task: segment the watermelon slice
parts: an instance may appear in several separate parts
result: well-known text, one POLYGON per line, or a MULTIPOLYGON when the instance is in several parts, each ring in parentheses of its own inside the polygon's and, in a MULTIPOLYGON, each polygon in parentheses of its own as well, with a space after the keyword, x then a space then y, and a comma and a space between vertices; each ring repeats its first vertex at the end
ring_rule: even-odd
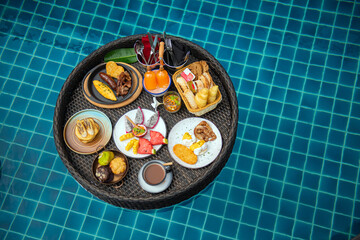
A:
POLYGON ((151 144, 149 140, 143 138, 139 138, 139 146, 138 153, 141 154, 156 154, 156 151, 151 144))
POLYGON ((153 145, 157 145, 168 144, 168 140, 165 138, 164 137, 161 133, 156 131, 151 131, 150 129, 150 143, 153 145))
POLYGON ((134 123, 137 125, 139 124, 143 124, 144 120, 144 115, 142 110, 141 107, 138 107, 135 117, 134 123))
POLYGON ((149 119, 146 124, 147 127, 151 129, 153 129, 157 124, 160 118, 160 114, 158 110, 157 112, 154 113, 149 119))

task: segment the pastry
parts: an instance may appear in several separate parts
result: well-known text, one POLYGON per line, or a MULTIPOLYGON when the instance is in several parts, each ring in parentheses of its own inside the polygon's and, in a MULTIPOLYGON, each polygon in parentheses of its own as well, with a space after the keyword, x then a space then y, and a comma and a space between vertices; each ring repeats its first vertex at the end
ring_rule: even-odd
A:
POLYGON ((209 104, 215 102, 215 101, 217 97, 218 90, 218 86, 216 85, 212 87, 209 90, 208 102, 209 104))
POLYGON ((205 121, 201 121, 195 128, 194 130, 194 134, 196 138, 200 140, 204 140, 206 142, 215 140, 217 137, 215 133, 213 131, 209 124, 205 121))
POLYGON ((197 157, 194 153, 194 152, 190 150, 190 149, 185 146, 181 144, 175 144, 173 148, 174 154, 179 158, 186 163, 191 164, 195 164, 197 161, 197 157))
POLYGON ((76 136, 81 142, 86 143, 93 141, 99 132, 100 128, 98 124, 91 118, 84 118, 86 119, 78 120, 77 119, 75 130, 75 134, 76 136))
POLYGON ((200 90, 195 96, 195 101, 198 107, 201 108, 205 107, 207 105, 207 101, 209 93, 209 89, 208 88, 204 88, 200 90))
POLYGON ((185 90, 184 93, 183 93, 189 104, 192 109, 194 109, 198 108, 198 106, 195 100, 195 97, 191 90, 185 90))
POLYGON ((116 157, 110 162, 110 166, 109 164, 111 171, 115 174, 120 174, 125 172, 126 168, 126 163, 124 158, 122 157, 116 157))

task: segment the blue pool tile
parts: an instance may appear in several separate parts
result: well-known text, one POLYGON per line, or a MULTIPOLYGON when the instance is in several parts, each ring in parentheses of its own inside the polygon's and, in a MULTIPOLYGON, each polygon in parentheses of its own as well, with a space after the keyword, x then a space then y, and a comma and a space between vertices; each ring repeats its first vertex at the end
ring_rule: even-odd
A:
POLYGON ((2 205, 1 209, 4 210, 11 212, 16 213, 19 207, 21 200, 20 198, 15 196, 9 195, 7 195, 2 205))
POLYGON ((40 184, 45 184, 50 173, 50 171, 45 169, 40 168, 36 168, 34 171, 33 177, 32 178, 32 182, 40 184))
POLYGON ((221 218, 216 216, 217 215, 208 215, 205 221, 204 229, 210 232, 217 233, 219 233, 222 220, 221 218))
POLYGON ((35 211, 37 204, 37 203, 31 200, 29 200, 23 199, 21 202, 20 207, 19 205, 18 212, 16 213, 30 217, 32 217, 32 216, 35 211))
POLYGON ((41 237, 44 231, 46 224, 42 222, 36 220, 32 220, 27 230, 26 234, 32 237, 38 238, 42 238, 41 237))
POLYGON ((64 177, 66 177, 62 174, 60 174, 55 172, 51 172, 47 181, 47 186, 52 187, 58 189, 61 187, 64 181, 64 177))
POLYGON ((357 173, 357 169, 353 167, 348 165, 342 164, 340 167, 340 176, 341 178, 352 182, 356 182, 357 173))
MULTIPOLYGON (((137 215, 135 213, 128 210, 123 210, 119 219, 119 223, 122 225, 128 226, 130 227, 134 226, 136 217, 137 215)), ((89 211, 91 208, 90 206, 90 208, 89 211)))
POLYGON ((21 180, 15 179, 14 179, 9 190, 9 193, 13 194, 17 196, 23 196, 29 184, 30 183, 21 180))
POLYGON ((34 170, 34 167, 26 164, 20 164, 20 167, 19 167, 15 176, 20 179, 27 180, 27 181, 30 180, 31 177, 34 170))
POLYGON ((346 232, 348 228, 348 227, 351 223, 351 217, 347 216, 344 216, 339 214, 335 214, 333 223, 333 227, 334 229, 342 232, 346 232))
POLYGON ((9 142, 13 140, 16 133, 15 129, 10 127, 4 126, 3 127, 0 131, 0 137, 2 140, 9 141, 9 142))
POLYGON ((114 239, 131 239, 131 237, 132 229, 127 227, 117 227, 114 235, 114 239))
POLYGON ((225 201, 220 200, 216 199, 211 199, 208 212, 214 214, 222 216, 224 214, 225 206, 225 201))
POLYGON ((276 220, 276 216, 273 214, 268 213, 266 212, 262 212, 260 215, 259 220, 259 224, 258 222, 259 227, 272 231, 274 229, 276 220))
MULTIPOLYGON (((276 197, 279 197, 281 195, 282 185, 281 183, 275 180, 269 180, 268 179, 265 191, 266 194, 276 197)), ((274 175, 273 179, 279 178, 279 177, 275 176, 274 175)), ((282 179, 283 173, 280 173, 281 177, 280 177, 282 179)), ((270 169, 270 173, 271 175, 271 171, 276 171, 270 169)))
MULTIPOLYGON (((116 223, 120 217, 120 216, 122 212, 120 209, 115 207, 111 205, 107 205, 106 211, 105 211, 104 215, 104 219, 108 220, 108 221, 116 223)), ((88 204, 84 204, 86 206, 88 206, 88 204)), ((82 200, 85 199, 84 197, 82 200)), ((83 202, 85 201, 81 201, 83 202)), ((85 202, 86 203, 86 200, 85 202)))
POLYGON ((135 229, 134 229, 132 233, 131 237, 135 239, 143 239, 147 238, 147 233, 139 231, 135 229))
MULTIPOLYGON (((57 206, 68 209, 70 208, 74 199, 74 195, 73 194, 62 191, 61 191, 58 197, 58 199, 56 203, 56 207, 57 206)), ((95 205, 94 208, 92 210, 96 213, 98 213, 98 209, 95 208, 95 205)), ((91 209, 90 207, 89 211, 91 209)))
POLYGON ((14 220, 10 229, 10 230, 20 234, 25 234, 26 231, 29 225, 30 221, 30 219, 22 216, 16 216, 14 220))
POLYGON ((77 238, 79 234, 79 232, 64 228, 61 234, 61 235, 60 239, 64 240, 69 239, 77 239, 77 238))
POLYGON ((47 224, 46 229, 43 236, 43 239, 59 239, 60 236, 62 231, 62 228, 51 224, 47 224))
POLYGON ((41 149, 44 145, 46 141, 46 137, 42 135, 37 134, 33 134, 33 135, 29 143, 29 146, 32 147, 39 149, 41 149))
POLYGON ((116 225, 112 223, 104 221, 102 221, 99 227, 98 233, 99 235, 109 239, 113 238, 114 233, 116 225))
POLYGON ((318 196, 318 202, 317 207, 330 211, 333 211, 334 209, 335 199, 334 195, 326 193, 321 192, 318 196))
POLYGON ((65 225, 65 227, 70 228, 76 230, 80 230, 84 219, 84 216, 82 215, 71 211, 68 216, 65 225))
POLYGON ((53 189, 45 187, 43 190, 43 193, 41 197, 41 201, 48 204, 54 204, 56 202, 59 192, 59 190, 55 189, 53 189))
POLYGON ((36 209, 34 216, 35 219, 41 220, 47 222, 50 217, 50 216, 52 209, 53 208, 48 205, 44 205, 46 204, 39 203, 36 209))
POLYGON ((82 231, 83 231, 90 234, 96 234, 97 231, 100 225, 100 220, 89 216, 87 216, 84 221, 84 223, 82 227, 82 231))
POLYGON ((354 198, 355 192, 355 185, 356 184, 345 181, 339 180, 341 181, 338 181, 339 186, 338 193, 341 196, 350 198, 354 198))
POLYGON ((123 211, 123 213, 119 221, 119 223, 124 225, 131 226, 136 226, 137 229, 148 232, 150 230, 153 220, 154 220, 153 217, 147 215, 141 214, 139 214, 135 224, 135 215, 129 212, 125 211, 123 211), (126 216, 130 216, 130 218, 126 220, 126 216), (125 216, 124 214, 125 212, 125 216))
MULTIPOLYGON (((300 188, 298 186, 294 186, 289 184, 284 184, 283 188, 282 197, 283 198, 292 201, 298 201, 300 188)), ((295 210, 295 207, 294 208, 295 210)))
POLYGON ((294 236, 303 239, 309 239, 311 234, 311 225, 303 222, 297 221, 295 222, 294 231, 294 236))
POLYGON ((63 226, 65 223, 67 217, 69 213, 67 210, 62 209, 55 207, 54 207, 50 217, 49 222, 59 225, 63 226))
POLYGON ((246 239, 254 239, 255 229, 255 227, 243 224, 241 224, 239 228, 238 235, 239 236, 244 237, 246 239))
POLYGON ((346 198, 345 198, 340 197, 336 199, 336 203, 335 208, 336 212, 351 216, 353 211, 352 201, 346 198))
MULTIPOLYGON (((167 231, 168 227, 167 221, 161 219, 155 218, 154 218, 151 230, 151 232, 157 235, 161 236, 165 236, 167 231)), ((197 218, 195 218, 199 216, 194 215, 192 216, 196 216, 193 220, 195 223, 197 220, 197 218)), ((191 218, 191 213, 190 215, 190 220, 191 218)), ((204 219, 205 217, 201 218, 204 219)))
POLYGON ((244 202, 245 196, 246 191, 237 187, 232 187, 230 190, 229 197, 229 201, 230 201, 237 204, 242 204, 244 202))

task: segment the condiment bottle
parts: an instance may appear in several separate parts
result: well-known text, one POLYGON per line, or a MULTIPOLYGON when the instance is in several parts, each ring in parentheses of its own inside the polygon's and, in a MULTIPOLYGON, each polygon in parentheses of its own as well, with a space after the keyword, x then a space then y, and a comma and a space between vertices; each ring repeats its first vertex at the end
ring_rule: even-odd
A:
POLYGON ((156 89, 158 84, 157 82, 156 75, 154 71, 151 71, 150 66, 147 66, 147 71, 144 75, 144 80, 145 88, 148 90, 152 90, 156 89))
POLYGON ((160 42, 159 52, 160 66, 159 70, 156 73, 156 78, 158 85, 160 88, 164 88, 168 87, 169 83, 169 76, 167 72, 164 68, 163 65, 164 65, 163 60, 164 46, 164 42, 160 42))

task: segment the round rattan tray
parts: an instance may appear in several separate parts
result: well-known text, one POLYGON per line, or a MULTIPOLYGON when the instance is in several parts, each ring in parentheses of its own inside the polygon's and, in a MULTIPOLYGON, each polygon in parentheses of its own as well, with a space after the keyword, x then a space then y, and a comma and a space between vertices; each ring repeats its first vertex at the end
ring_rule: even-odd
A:
MULTIPOLYGON (((174 162, 173 169, 174 178, 170 187, 163 192, 155 194, 148 193, 141 188, 137 180, 138 172, 143 164, 154 159, 160 159, 167 162, 172 160, 166 147, 161 148, 156 155, 143 159, 129 159, 129 170, 121 187, 104 185, 93 179, 92 172, 92 162, 96 154, 82 155, 73 152, 66 146, 62 133, 67 120, 75 113, 84 109, 96 109, 101 111, 109 117, 113 126, 120 117, 125 113, 140 106, 144 108, 151 109, 152 96, 143 90, 138 98, 128 105, 120 108, 110 109, 101 108, 93 105, 87 101, 82 93, 82 79, 90 70, 103 61, 105 54, 110 51, 117 48, 128 48, 133 47, 136 40, 141 39, 142 35, 132 35, 111 42, 101 47, 92 53, 77 65, 68 77, 59 94, 54 114, 53 129, 55 144, 60 157, 70 173, 80 185, 95 196, 113 205, 131 209, 152 209, 161 208, 176 204, 191 197, 199 192, 212 182, 225 165, 232 151, 236 136, 238 119, 238 107, 236 95, 233 85, 226 71, 212 55, 198 45, 182 38, 169 36, 173 41, 177 41, 188 46, 191 51, 191 56, 187 64, 201 60, 207 61, 213 80, 219 87, 223 99, 216 109, 201 116, 216 124, 222 135, 223 146, 219 155, 210 165, 199 169, 191 169, 185 168, 174 162)), ((178 112, 173 114, 166 112, 163 107, 159 107, 160 113, 166 122, 168 132, 180 120, 195 116, 189 112, 184 105, 178 112)), ((110 149, 117 149, 112 138, 105 148, 110 149)), ((139 63, 131 64, 143 74, 145 70, 139 63)), ((171 86, 171 90, 175 90, 175 86, 171 86)))

